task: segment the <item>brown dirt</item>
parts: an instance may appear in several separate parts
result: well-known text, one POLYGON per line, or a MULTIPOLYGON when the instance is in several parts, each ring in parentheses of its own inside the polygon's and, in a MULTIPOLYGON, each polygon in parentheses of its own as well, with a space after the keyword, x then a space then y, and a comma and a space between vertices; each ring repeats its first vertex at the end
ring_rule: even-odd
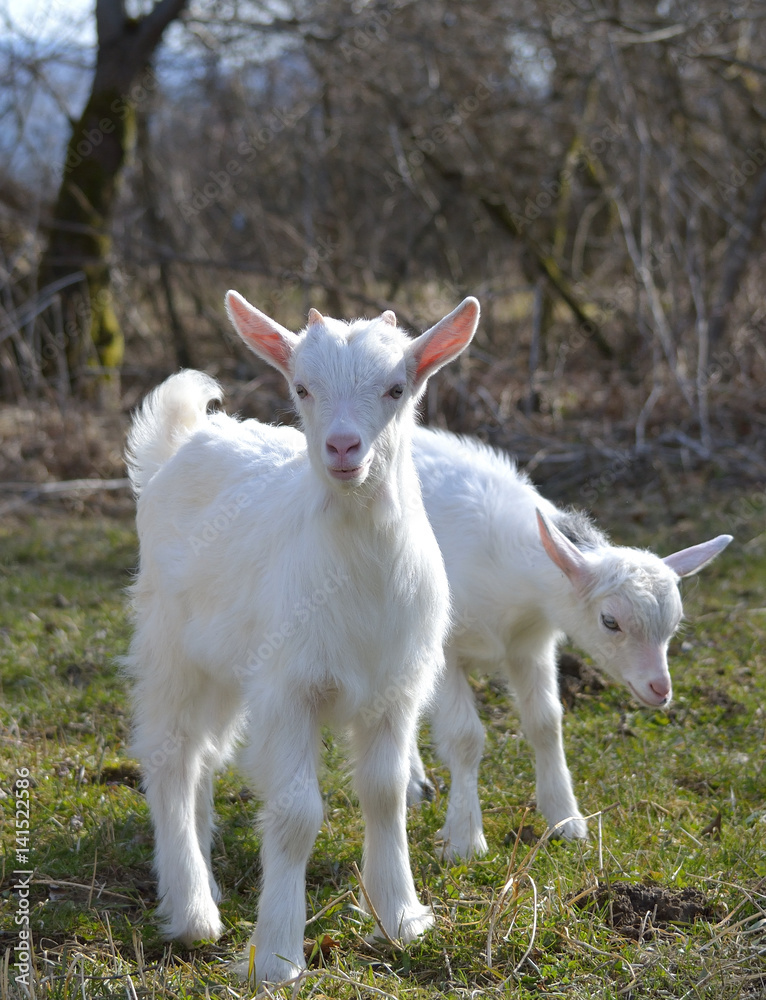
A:
POLYGON ((604 689, 605 685, 598 673, 586 664, 577 656, 568 652, 560 652, 558 660, 559 692, 562 701, 569 710, 573 709, 578 696, 594 694, 604 689))
POLYGON ((141 770, 138 764, 132 761, 128 760, 112 765, 107 765, 101 768, 97 781, 103 784, 121 784, 129 786, 127 787, 139 788, 141 783, 141 770))
POLYGON ((623 882, 614 882, 574 896, 578 908, 596 907, 604 912, 607 921, 613 929, 624 936, 637 939, 653 937, 657 932, 670 929, 674 925, 690 924, 699 918, 715 923, 724 915, 720 905, 708 899, 702 891, 689 887, 678 889, 669 889, 659 885, 642 885, 623 882))

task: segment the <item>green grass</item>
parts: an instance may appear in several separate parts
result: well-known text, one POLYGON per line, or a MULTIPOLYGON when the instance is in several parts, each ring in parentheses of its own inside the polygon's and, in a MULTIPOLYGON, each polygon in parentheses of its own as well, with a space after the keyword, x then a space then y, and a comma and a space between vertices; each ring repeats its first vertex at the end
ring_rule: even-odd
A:
MULTIPOLYGON (((490 854, 481 861, 453 866, 442 863, 435 838, 444 814, 444 794, 410 814, 410 843, 416 884, 438 915, 436 930, 401 952, 363 942, 372 925, 354 906, 360 892, 353 866, 360 861, 362 830, 340 744, 327 733, 326 818, 308 868, 308 913, 325 912, 306 929, 315 956, 301 995, 348 997, 494 996, 591 998, 600 997, 756 998, 766 993, 766 608, 766 546, 762 537, 734 546, 684 588, 688 623, 671 645, 675 698, 668 713, 637 710, 616 685, 580 699, 565 718, 565 743, 582 809, 596 814, 586 846, 542 840, 546 824, 534 811, 533 761, 507 697, 486 678, 474 684, 488 729, 481 792, 490 854), (650 915, 638 940, 611 928, 608 907, 583 906, 589 890, 618 881, 701 889, 713 906, 708 918, 654 932, 650 915)), ((2 997, 25 996, 14 981, 18 937, 14 811, 16 769, 28 768, 31 784, 30 922, 34 940, 35 997, 244 997, 249 991, 227 973, 227 962, 247 943, 257 903, 258 839, 252 824, 256 806, 233 769, 220 777, 216 801, 220 819, 214 866, 226 896, 221 910, 228 930, 218 944, 193 951, 163 943, 155 930, 150 822, 127 751, 130 700, 116 660, 128 643, 124 590, 135 563, 135 538, 131 522, 58 512, 52 507, 0 529, 0 779, 3 813, 2 943, 7 962, 0 971, 2 997)), ((629 542, 667 550, 667 524, 631 526, 629 542)), ((436 785, 446 785, 448 775, 424 749, 436 785)))

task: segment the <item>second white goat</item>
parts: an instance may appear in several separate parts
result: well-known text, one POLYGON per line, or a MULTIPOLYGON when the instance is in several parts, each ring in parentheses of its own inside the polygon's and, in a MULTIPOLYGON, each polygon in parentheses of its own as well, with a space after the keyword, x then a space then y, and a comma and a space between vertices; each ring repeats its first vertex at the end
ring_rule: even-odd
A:
POLYGON ((417 898, 408 858, 405 823, 407 786, 418 711, 440 673, 449 614, 448 584, 442 559, 424 510, 410 445, 415 403, 430 375, 468 346, 478 322, 478 302, 470 298, 429 331, 412 341, 398 328, 393 313, 348 324, 310 312, 308 329, 296 336, 231 292, 227 299, 230 318, 244 342, 286 376, 305 433, 205 412, 221 388, 201 372, 182 372, 152 392, 134 420, 128 443, 129 470, 138 499, 140 570, 132 592, 136 628, 126 665, 135 682, 135 752, 143 764, 145 792, 153 821, 161 916, 167 936, 188 943, 220 936, 219 891, 211 867, 213 771, 226 760, 239 733, 245 738, 244 765, 263 806, 260 814, 262 881, 254 939, 257 980, 275 982, 294 976, 304 965, 305 869, 323 814, 317 771, 322 723, 348 728, 355 762, 355 785, 366 823, 362 880, 384 933, 407 942, 432 924, 432 914, 417 898))
MULTIPOLYGON (((578 807, 564 753, 556 665, 556 650, 565 634, 613 678, 623 683, 644 707, 666 706, 672 694, 666 647, 683 617, 678 579, 696 573, 727 546, 732 536, 724 535, 661 558, 647 551, 613 545, 583 514, 558 509, 544 498, 506 456, 477 442, 447 433, 417 428, 414 437, 414 451, 427 511, 443 554, 450 582, 456 621, 446 652, 447 666, 434 702, 431 726, 438 754, 452 772, 446 820, 440 833, 447 857, 479 856, 487 852, 477 785, 485 736, 467 677, 470 672, 501 675, 515 696, 522 728, 535 753, 538 809, 566 838, 585 838, 587 825, 578 807)), ((409 794, 411 802, 428 791, 423 765, 415 748, 409 794)))

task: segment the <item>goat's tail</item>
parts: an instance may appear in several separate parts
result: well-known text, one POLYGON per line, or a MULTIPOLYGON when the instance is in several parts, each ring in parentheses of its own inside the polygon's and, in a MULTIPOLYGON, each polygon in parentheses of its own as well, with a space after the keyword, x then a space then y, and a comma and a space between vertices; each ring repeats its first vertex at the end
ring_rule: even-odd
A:
POLYGON ((134 493, 137 497, 156 472, 204 422, 208 403, 213 400, 221 402, 223 394, 220 385, 210 376, 194 370, 185 370, 169 378, 147 396, 134 416, 127 440, 126 451, 126 463, 134 493))

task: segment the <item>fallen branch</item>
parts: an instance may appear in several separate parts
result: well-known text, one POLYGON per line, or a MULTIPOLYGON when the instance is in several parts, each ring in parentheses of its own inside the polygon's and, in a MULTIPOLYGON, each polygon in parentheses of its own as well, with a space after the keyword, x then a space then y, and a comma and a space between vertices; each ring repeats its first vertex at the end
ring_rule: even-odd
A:
POLYGON ((30 483, 16 482, 0 483, 0 491, 6 491, 14 493, 33 494, 62 494, 70 492, 105 490, 116 490, 130 487, 130 481, 127 477, 118 479, 80 479, 65 481, 57 481, 41 483, 30 483))
POLYGON ((39 483, 22 483, 16 482, 0 483, 0 493, 4 491, 17 495, 0 506, 0 516, 4 516, 25 505, 33 502, 42 496, 59 495, 127 489, 131 486, 128 478, 119 479, 85 479, 39 483))

